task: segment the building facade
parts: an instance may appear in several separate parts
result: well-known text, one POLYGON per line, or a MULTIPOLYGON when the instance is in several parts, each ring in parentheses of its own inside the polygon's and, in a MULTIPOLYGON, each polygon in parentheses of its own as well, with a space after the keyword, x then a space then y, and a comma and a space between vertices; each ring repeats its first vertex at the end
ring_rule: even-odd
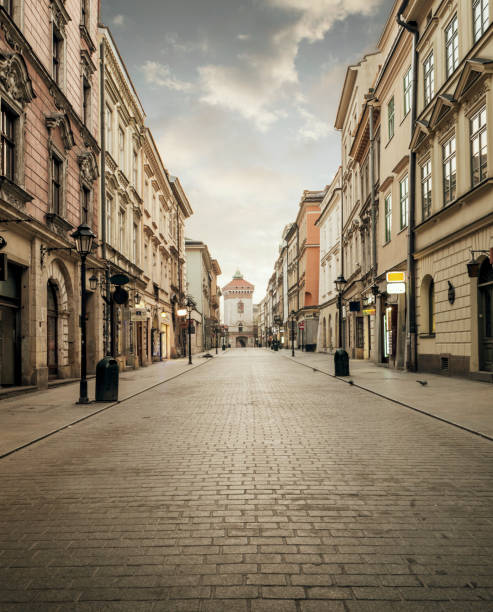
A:
POLYGON ((208 351, 219 344, 219 332, 218 328, 220 324, 219 305, 219 297, 217 277, 222 273, 217 260, 211 258, 207 245, 200 241, 186 239, 187 294, 193 298, 195 305, 192 315, 195 331, 192 343, 192 352, 208 351))
POLYGON ((321 213, 316 222, 320 235, 319 305, 320 309, 318 332, 317 351, 322 352, 332 352, 334 348, 339 347, 338 328, 338 314, 337 294, 334 282, 341 272, 340 242, 341 214, 341 168, 339 168, 327 191, 321 204, 321 213))
MULTIPOLYGON (((2 159, 0 195, 0 228, 7 243, 2 252, 8 257, 7 279, 0 282, 0 386, 33 385, 46 386, 49 379, 78 377, 80 366, 80 262, 71 235, 80 224, 87 223, 99 236, 98 158, 98 92, 96 51, 98 12, 98 1, 25 0, 3 4, 0 10, 0 90, 2 121, 2 159)), ((97 357, 101 338, 101 310, 97 301, 89 297, 87 304, 88 352, 89 364, 97 357)), ((88 257, 88 267, 97 266, 97 257, 88 257)))
POLYGON ((229 337, 229 342, 232 347, 242 348, 255 346, 255 331, 253 311, 253 301, 254 285, 245 280, 239 269, 231 281, 221 289, 224 301, 224 323, 228 327, 229 337))

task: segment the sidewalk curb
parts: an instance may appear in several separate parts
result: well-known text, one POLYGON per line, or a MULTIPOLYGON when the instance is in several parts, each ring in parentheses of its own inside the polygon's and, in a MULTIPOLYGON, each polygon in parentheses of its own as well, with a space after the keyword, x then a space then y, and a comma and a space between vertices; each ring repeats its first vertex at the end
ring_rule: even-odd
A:
POLYGON ((349 381, 344 378, 336 376, 318 368, 301 362, 291 356, 285 355, 281 356, 297 364, 310 369, 315 372, 318 372, 347 384, 365 391, 386 400, 429 417, 447 424, 477 436, 493 442, 493 437, 444 418, 433 414, 427 411, 410 405, 382 394, 378 392, 358 384, 353 381, 349 381))
POLYGON ((122 399, 105 406, 93 412, 39 437, 9 451, 0 455, 0 460, 4 459, 11 455, 52 436, 64 430, 80 423, 109 409, 150 390, 155 388, 177 378, 209 363, 212 360, 209 358, 193 366, 165 380, 161 381, 128 396, 122 399))

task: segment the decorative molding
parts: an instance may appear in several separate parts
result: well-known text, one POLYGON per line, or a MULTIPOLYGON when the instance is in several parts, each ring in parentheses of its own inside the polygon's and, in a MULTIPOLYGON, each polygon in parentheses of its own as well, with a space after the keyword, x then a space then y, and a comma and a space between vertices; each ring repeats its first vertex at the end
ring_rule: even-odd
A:
POLYGON ((16 184, 5 177, 0 177, 0 199, 20 211, 24 211, 26 204, 34 199, 31 195, 16 184))
POLYGON ((61 135, 65 150, 70 150, 75 144, 75 139, 71 127, 70 121, 66 113, 62 113, 46 116, 45 121, 49 132, 56 127, 60 128, 61 135))
POLYGON ((86 43, 92 55, 96 50, 96 46, 94 43, 87 27, 85 24, 80 24, 79 28, 81 37, 86 43))
POLYGON ((21 55, 17 53, 12 54, 4 53, 0 53, 0 82, 8 95, 23 106, 31 101, 36 97, 34 92, 25 61, 21 55))
POLYGON ((62 34, 64 34, 66 26, 71 19, 71 18, 65 7, 63 0, 50 0, 51 4, 53 21, 56 26, 62 34))
POLYGON ((80 170, 80 177, 82 181, 88 184, 92 184, 99 176, 98 165, 96 157, 92 151, 86 151, 78 156, 78 162, 80 170))
POLYGON ((91 82, 92 76, 97 70, 96 66, 92 60, 91 56, 88 51, 83 49, 80 53, 81 59, 80 66, 81 64, 81 76, 86 78, 88 82, 91 82))

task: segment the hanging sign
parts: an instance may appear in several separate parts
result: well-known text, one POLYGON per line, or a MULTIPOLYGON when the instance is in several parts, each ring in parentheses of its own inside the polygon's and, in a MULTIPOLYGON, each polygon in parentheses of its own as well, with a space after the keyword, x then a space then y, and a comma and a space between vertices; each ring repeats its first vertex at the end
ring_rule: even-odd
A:
POLYGON ((129 283, 129 277, 124 274, 116 274, 112 276, 109 278, 111 284, 116 285, 123 285, 129 283))
POLYGON ((406 279, 405 276, 405 271, 391 271, 393 272, 388 272, 386 273, 386 277, 387 283, 391 283, 395 282, 400 283, 404 283, 406 279))
POLYGON ((387 293, 390 295, 400 294, 404 294, 406 291, 406 284, 403 282, 389 282, 391 283, 387 283, 387 293))

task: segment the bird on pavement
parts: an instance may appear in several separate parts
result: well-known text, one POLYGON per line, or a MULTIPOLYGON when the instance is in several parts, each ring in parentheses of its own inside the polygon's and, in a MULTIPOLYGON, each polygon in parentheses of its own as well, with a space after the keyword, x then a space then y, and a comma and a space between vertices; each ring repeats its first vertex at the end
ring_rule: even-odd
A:
POLYGON ((417 382, 423 386, 427 385, 428 383, 428 381, 424 380, 416 380, 416 382, 417 382))

